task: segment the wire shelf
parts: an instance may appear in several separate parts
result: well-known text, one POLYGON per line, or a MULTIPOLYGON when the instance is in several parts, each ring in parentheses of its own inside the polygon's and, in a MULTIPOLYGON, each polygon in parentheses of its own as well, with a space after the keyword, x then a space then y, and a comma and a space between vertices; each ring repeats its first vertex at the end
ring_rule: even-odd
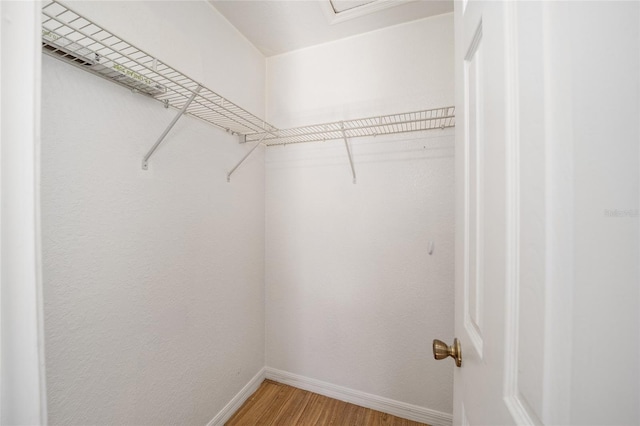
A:
MULTIPOLYGON (((282 145, 297 143, 321 141, 358 137, 385 135, 447 128, 455 126, 455 106, 396 114, 320 124, 280 130, 266 136, 263 141, 267 146, 282 145)), ((257 135, 247 136, 247 141, 258 140, 257 135)))
POLYGON ((49 1, 42 7, 42 36, 43 52, 143 94, 150 96, 176 109, 181 109, 199 86, 201 89, 187 109, 185 113, 205 121, 230 133, 242 135, 260 134, 277 129, 256 116, 145 52, 141 50, 56 1, 49 1))
MULTIPOLYGON (((358 137, 385 135, 455 127, 455 107, 448 107, 320 124, 280 130, 199 83, 172 67, 115 35, 74 11, 54 0, 47 0, 42 9, 42 38, 43 52, 104 78, 162 102, 166 105, 181 110, 186 106, 184 113, 202 120, 233 134, 240 135, 243 142, 258 142, 270 146, 358 137)), ((144 168, 149 157, 174 123, 172 123, 144 159, 144 168)))

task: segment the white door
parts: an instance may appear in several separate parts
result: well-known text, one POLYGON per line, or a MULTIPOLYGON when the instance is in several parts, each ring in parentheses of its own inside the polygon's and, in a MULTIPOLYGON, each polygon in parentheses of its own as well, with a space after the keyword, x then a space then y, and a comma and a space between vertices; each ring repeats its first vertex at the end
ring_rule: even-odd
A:
POLYGON ((456 138, 456 334, 462 347, 462 367, 454 370, 454 424, 640 424, 640 332, 639 237, 638 212, 640 189, 640 6, 638 2, 497 2, 455 1, 457 109, 456 138))

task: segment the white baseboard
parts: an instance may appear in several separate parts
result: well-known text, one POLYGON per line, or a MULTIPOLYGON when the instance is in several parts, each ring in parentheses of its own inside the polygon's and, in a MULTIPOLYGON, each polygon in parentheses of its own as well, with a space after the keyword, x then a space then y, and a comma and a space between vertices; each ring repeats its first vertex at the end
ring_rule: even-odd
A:
POLYGON ((269 367, 265 367, 265 378, 281 383, 343 401, 403 418, 435 426, 452 426, 452 415, 422 407, 374 395, 294 374, 269 367))
POLYGON ((206 426, 223 426, 224 424, 258 388, 265 378, 265 368, 262 368, 240 391, 206 426))

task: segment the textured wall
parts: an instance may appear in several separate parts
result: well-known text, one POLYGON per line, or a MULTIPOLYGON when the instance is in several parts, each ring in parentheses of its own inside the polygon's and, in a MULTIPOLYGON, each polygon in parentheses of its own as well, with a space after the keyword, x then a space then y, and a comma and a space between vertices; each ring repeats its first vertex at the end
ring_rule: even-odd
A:
MULTIPOLYGON (((157 103, 47 57, 43 63, 42 191, 46 345, 50 419, 52 424, 113 424, 206 423, 264 366, 264 315, 267 310, 267 365, 344 386, 450 413, 451 368, 431 361, 431 338, 452 338, 453 181, 452 130, 352 142, 359 182, 353 186, 343 146, 338 142, 267 150, 268 185, 262 184, 265 171, 261 149, 226 183, 225 174, 247 150, 227 135, 188 117, 181 120, 152 160, 149 172, 140 170, 140 159, 175 112, 161 108, 157 103), (426 254, 429 240, 435 243, 434 256, 426 254)), ((281 126, 453 104, 452 25, 450 14, 269 59, 268 118, 281 126)), ((78 10, 260 115, 265 74, 259 54, 204 2, 72 2, 78 10)))
MULTIPOLYGON (((453 212, 453 129, 424 133, 353 140, 351 145, 359 182, 353 185, 343 141, 268 148, 266 159, 266 276, 267 366, 354 389, 443 412, 452 413, 452 365, 432 360, 431 339, 453 340, 453 212), (428 256, 429 240, 435 243, 434 255, 428 256)), ((453 104, 453 15, 445 15, 267 59, 269 120, 279 126, 353 118, 361 114, 390 113, 453 104)))
POLYGON ((640 424, 640 321, 639 220, 637 216, 640 205, 639 189, 640 165, 638 158, 640 151, 640 45, 639 4, 622 2, 571 4, 563 15, 568 43, 564 53, 572 65, 573 75, 562 82, 570 86, 573 97, 572 109, 564 113, 572 116, 571 127, 573 162, 566 170, 573 173, 574 191, 572 221, 574 236, 572 322, 571 420, 573 424, 640 424), (602 342, 623 342, 624 349, 612 363, 608 345, 602 342), (607 216, 607 210, 631 212, 631 216, 607 216), (615 109, 601 111, 602 105, 616 105, 615 109))
MULTIPOLYGON (((161 104, 49 57, 43 57, 42 166, 43 273, 49 418, 51 424, 206 424, 264 366, 264 151, 257 150, 227 184, 226 173, 248 149, 229 135, 190 117, 182 118, 151 159, 149 172, 140 170, 141 159, 176 112, 162 108, 161 104)), ((254 107, 262 106, 263 86, 244 83, 248 77, 264 78, 264 68, 240 69, 220 90, 234 100, 234 92, 252 100, 254 107)), ((207 3, 185 2, 177 20, 192 18, 189 35, 203 37, 209 30, 197 26, 207 14, 215 13, 207 3)), ((148 27, 153 16, 176 13, 174 3, 153 2, 154 14, 142 18, 148 27)), ((122 3, 101 3, 97 5, 132 22, 122 3)), ((257 52, 249 45, 243 50, 236 46, 238 61, 257 52)), ((215 30, 230 38, 236 33, 219 25, 215 30)), ((181 43, 163 46, 169 52, 181 43)), ((175 65, 190 74, 190 66, 175 65)), ((208 44, 215 54, 215 42, 208 44)))
POLYGON ((267 115, 272 124, 281 128, 338 120, 425 109, 454 104, 453 49, 453 14, 446 14, 352 37, 342 40, 267 58, 267 115))

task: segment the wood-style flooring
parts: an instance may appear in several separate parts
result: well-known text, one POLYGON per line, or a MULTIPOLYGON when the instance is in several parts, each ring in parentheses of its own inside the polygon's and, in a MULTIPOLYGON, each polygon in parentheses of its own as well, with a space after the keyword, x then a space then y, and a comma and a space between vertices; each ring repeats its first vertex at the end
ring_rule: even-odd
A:
POLYGON ((259 388, 227 422, 226 426, 247 425, 275 425, 279 426, 300 425, 331 425, 376 426, 380 425, 407 426, 425 426, 424 424, 401 418, 316 394, 272 381, 266 379, 259 388))

